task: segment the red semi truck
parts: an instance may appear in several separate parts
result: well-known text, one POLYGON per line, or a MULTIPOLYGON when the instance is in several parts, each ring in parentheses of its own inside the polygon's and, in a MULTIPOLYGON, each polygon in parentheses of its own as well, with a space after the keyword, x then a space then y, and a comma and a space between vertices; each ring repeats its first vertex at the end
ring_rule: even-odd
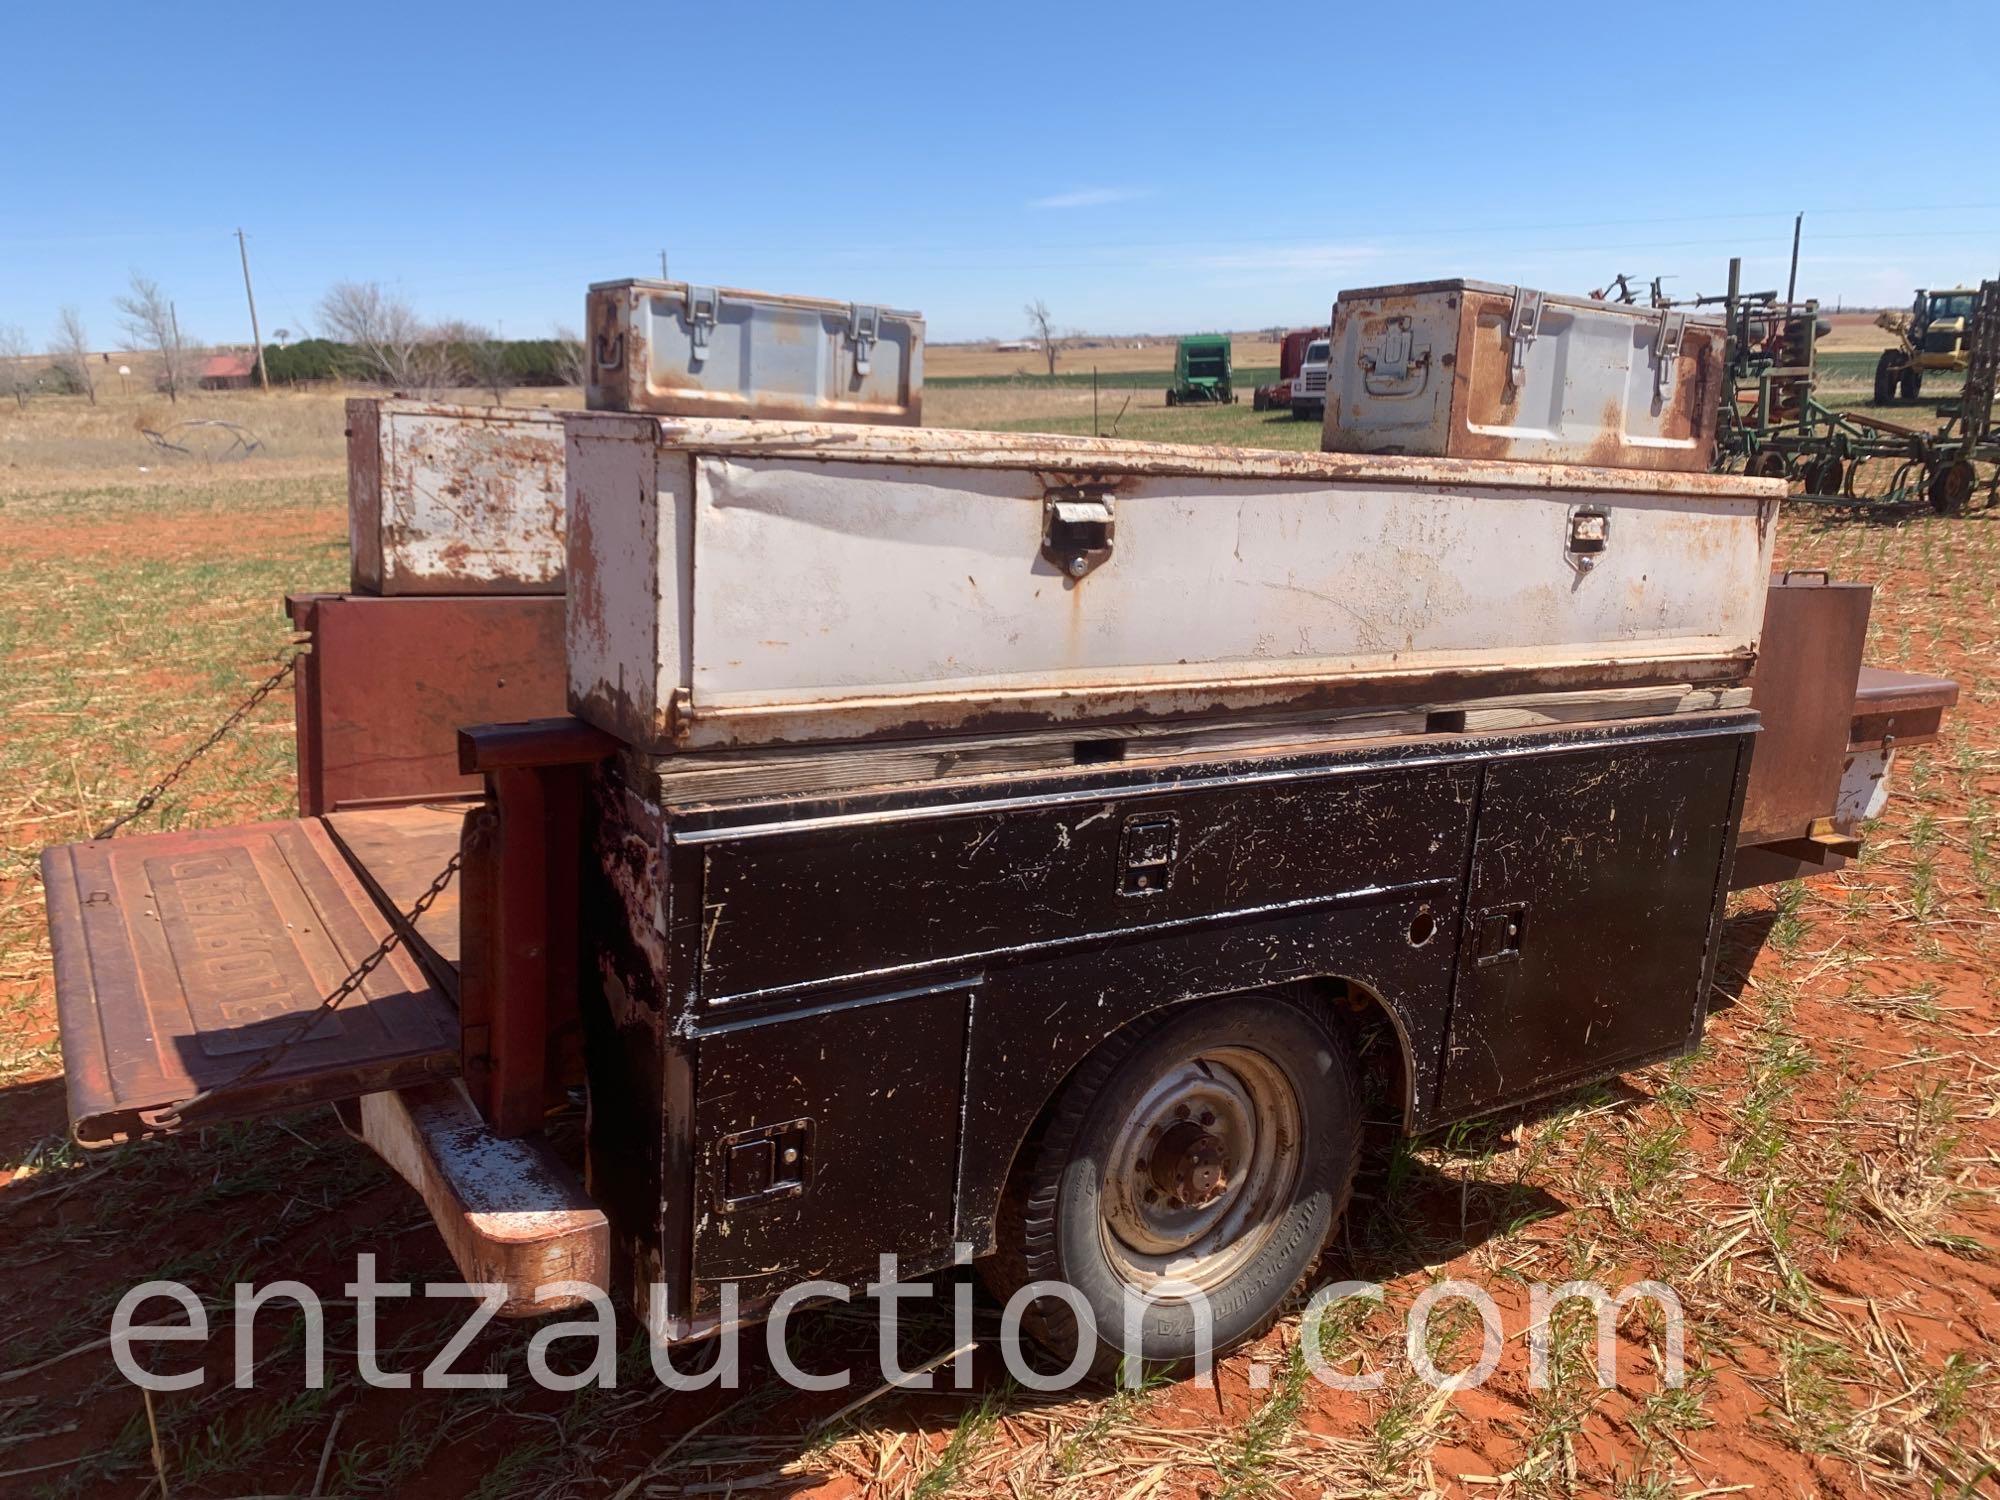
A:
POLYGON ((1323 327, 1292 330, 1284 335, 1280 347, 1279 379, 1275 384, 1254 388, 1253 406, 1256 411, 1288 411, 1291 403, 1291 384, 1298 372, 1308 346, 1315 340, 1327 337, 1328 330, 1323 327))

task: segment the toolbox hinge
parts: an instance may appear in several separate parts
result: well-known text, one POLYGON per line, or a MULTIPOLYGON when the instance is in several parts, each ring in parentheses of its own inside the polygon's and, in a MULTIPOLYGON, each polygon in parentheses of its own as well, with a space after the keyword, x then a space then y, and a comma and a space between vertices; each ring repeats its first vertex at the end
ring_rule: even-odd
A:
POLYGON ((1519 390, 1523 383, 1528 346, 1538 337, 1543 305, 1543 295, 1540 291, 1517 286, 1514 291, 1507 331, 1510 344, 1509 384, 1519 390))
POLYGON ((1672 388, 1683 345, 1687 319, 1684 311, 1676 309, 1662 309, 1660 316, 1660 323, 1655 345, 1654 391, 1656 400, 1663 402, 1672 388))
POLYGON ((858 376, 866 377, 871 372, 872 350, 879 336, 880 310, 877 306, 850 304, 848 337, 855 347, 855 371, 858 376))
POLYGON ((689 285, 686 294, 686 319, 689 325, 692 362, 702 364, 708 355, 711 331, 718 322, 720 294, 716 288, 689 285))

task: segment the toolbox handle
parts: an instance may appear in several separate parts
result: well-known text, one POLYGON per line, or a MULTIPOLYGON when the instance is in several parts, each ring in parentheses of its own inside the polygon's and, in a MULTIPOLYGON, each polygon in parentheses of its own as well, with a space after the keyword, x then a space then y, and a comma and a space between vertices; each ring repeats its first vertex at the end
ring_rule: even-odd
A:
POLYGON ((1786 569, 1781 576, 1781 586, 1790 584, 1795 577, 1803 578, 1817 576, 1822 585, 1831 585, 1831 571, 1824 568, 1802 568, 1800 569, 1786 569))

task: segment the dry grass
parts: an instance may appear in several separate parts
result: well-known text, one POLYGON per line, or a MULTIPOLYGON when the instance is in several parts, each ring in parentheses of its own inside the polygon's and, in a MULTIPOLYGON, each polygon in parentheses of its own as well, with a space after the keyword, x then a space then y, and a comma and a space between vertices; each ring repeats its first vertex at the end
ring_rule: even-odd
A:
MULTIPOLYGON (((1172 369, 1175 360, 1176 338, 1099 339, 1096 347, 1084 347, 1081 341, 1065 341, 1059 350, 1058 374, 1087 377, 1093 366, 1105 375, 1172 369)), ((1046 376, 1047 364, 1038 350, 1000 352, 989 344, 931 344, 924 351, 925 376, 942 379, 974 377, 1046 376)), ((1260 335, 1232 335, 1232 365, 1239 369, 1277 365, 1280 345, 1260 335)))
MULTIPOLYGON (((1995 944, 2000 912, 2000 527, 1983 517, 1828 523, 1797 509, 1782 522, 1781 561, 1878 581, 1871 659, 1958 676, 1966 694, 1944 740, 1899 765, 1897 796, 1862 862, 1809 884, 1750 894, 1735 902, 1702 1052, 1514 1120, 1380 1150, 1320 1278, 1372 1277, 1389 1287, 1387 1308, 1327 1323, 1322 1348, 1340 1369, 1387 1374, 1374 1394, 1334 1395, 1304 1375, 1297 1317, 1222 1364, 1216 1390, 1171 1382, 1047 1401, 1011 1387, 986 1344, 974 1390, 884 1394, 842 1416, 873 1370, 872 1313, 864 1304, 796 1327, 801 1351, 864 1382, 832 1399, 798 1397, 756 1371, 733 1397, 664 1395, 629 1349, 618 1389, 555 1398, 525 1387, 522 1328, 487 1332, 463 1359, 513 1374, 508 1393, 413 1396, 363 1389, 340 1354, 329 1390, 301 1393, 296 1335, 259 1327, 260 1389, 234 1391, 215 1360, 209 1385, 156 1403, 173 1496, 308 1493, 325 1461, 324 1494, 604 1498, 645 1472, 638 1494, 808 1493, 881 1496, 1479 1495, 1968 1494, 1991 1491, 2000 1455, 2000 1066, 1995 944), (1526 1284, 1664 1279, 1688 1305, 1690 1382, 1664 1389, 1650 1360, 1658 1334, 1641 1308, 1621 1322, 1617 1388, 1589 1379, 1587 1323, 1558 1316, 1549 1389, 1525 1384, 1526 1284), (1447 1275, 1483 1281, 1501 1301, 1511 1344, 1500 1375, 1482 1391, 1440 1394, 1408 1377, 1400 1315, 1426 1286, 1447 1275)), ((286 589, 339 586, 346 567, 335 401, 214 397, 281 440, 270 459, 127 474, 121 413, 50 403, 0 419, 0 725, 0 1279, 0 1375, 55 1361, 0 1387, 0 1492, 139 1495, 152 1475, 144 1412, 99 1345, 112 1298, 146 1275, 172 1275, 209 1291, 296 1274, 336 1301, 356 1249, 376 1251, 388 1278, 457 1279, 420 1205, 320 1115, 299 1116, 83 1159, 66 1143, 35 852, 87 830, 228 709, 287 639, 276 601, 286 589)), ((161 826, 284 815, 290 801, 290 716, 280 701, 161 810, 161 826)), ((1071 392, 935 391, 933 421, 1087 424, 1071 392)), ((435 1350, 461 1309, 416 1301, 385 1318, 386 1363, 409 1368, 435 1350)), ((908 1363, 952 1347, 947 1302, 911 1325, 908 1363)), ((1446 1368, 1470 1359, 1477 1326, 1441 1315, 1432 1342, 1446 1368)), ((1262 434, 1241 411, 1170 414, 1220 435, 1262 434)), ((330 1343, 352 1348, 352 1313, 332 1309, 330 1343)))

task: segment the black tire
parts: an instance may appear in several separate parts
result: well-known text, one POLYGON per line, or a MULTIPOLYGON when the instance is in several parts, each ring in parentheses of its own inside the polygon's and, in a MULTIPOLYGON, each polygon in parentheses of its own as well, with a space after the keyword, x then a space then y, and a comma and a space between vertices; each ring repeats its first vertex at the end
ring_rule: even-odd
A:
POLYGON ((1930 481, 1928 499, 1934 511, 1940 515, 1962 515, 1977 485, 1978 477, 1974 464, 1966 459, 1958 459, 1939 468, 1930 481))
POLYGON ((1888 405, 1894 398, 1898 371, 1902 362, 1899 354, 1892 350, 1885 350, 1879 357, 1874 376, 1873 393, 1874 405, 1888 405))
POLYGON ((1914 401, 1920 397, 1922 382, 1922 371, 1915 368, 1904 369, 1899 378, 1899 394, 1904 401, 1914 401))
POLYGON ((1262 391, 1253 392, 1253 411, 1262 412, 1268 409, 1268 400, 1262 391))
POLYGON ((1177 393, 1172 389, 1168 389, 1165 394, 1165 404, 1169 407, 1173 407, 1177 405, 1177 393))
MULTIPOLYGON (((1032 1281, 1062 1281, 1080 1292, 1096 1323, 1089 1367, 1100 1376, 1113 1374, 1121 1361, 1125 1290, 1144 1282, 1113 1257, 1148 1258, 1119 1236, 1120 1215, 1216 1214, 1215 1229, 1172 1257, 1207 1246, 1218 1277, 1207 1287, 1217 1354, 1264 1331, 1311 1268, 1347 1205, 1358 1164, 1362 1125, 1352 1047, 1313 1005, 1276 992, 1260 991, 1190 1004, 1136 1023, 1104 1043, 1068 1079, 1018 1160, 997 1220, 998 1252, 984 1268, 988 1284, 1003 1303, 1032 1281), (1210 1203, 1185 1203, 1170 1194, 1162 1207, 1141 1207, 1136 1194, 1107 1183, 1113 1156, 1135 1140, 1146 1155, 1134 1164, 1157 1175, 1173 1132, 1193 1129, 1201 1141, 1222 1142, 1229 1126, 1206 1113, 1198 1124, 1183 1112, 1135 1135, 1135 1122, 1166 1106, 1164 1088, 1177 1076, 1195 1080, 1195 1087, 1289 1088, 1298 1150, 1286 1151, 1282 1127, 1264 1131, 1287 1176, 1259 1176, 1257 1142, 1238 1144, 1244 1160, 1219 1147, 1223 1185, 1210 1203)), ((1148 1307, 1140 1322, 1140 1350, 1146 1364, 1184 1366, 1197 1355, 1197 1321, 1190 1301, 1163 1298, 1148 1307)), ((1082 1329, 1069 1302, 1045 1295, 1024 1310, 1023 1328, 1066 1366, 1078 1357, 1082 1329)), ((1183 1146, 1177 1161, 1203 1160, 1183 1146)), ((1128 1185, 1158 1181, 1156 1176, 1125 1179, 1128 1185)))

